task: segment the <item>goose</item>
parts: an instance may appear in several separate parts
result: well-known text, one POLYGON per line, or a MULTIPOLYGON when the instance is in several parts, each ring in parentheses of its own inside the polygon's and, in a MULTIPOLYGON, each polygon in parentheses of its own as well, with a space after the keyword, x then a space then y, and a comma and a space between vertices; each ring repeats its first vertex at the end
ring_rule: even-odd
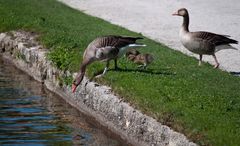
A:
POLYGON ((185 48, 194 53, 199 55, 199 65, 201 65, 202 61, 202 56, 205 55, 212 55, 216 64, 215 64, 214 68, 218 68, 219 67, 219 63, 215 54, 218 51, 224 49, 233 49, 238 50, 229 44, 238 44, 238 41, 228 38, 231 36, 226 35, 222 35, 204 31, 192 32, 189 31, 189 14, 186 8, 181 8, 176 12, 171 15, 176 16, 182 16, 183 18, 183 23, 179 34, 181 42, 185 48))
POLYGON ((142 54, 138 51, 134 49, 129 50, 126 54, 126 55, 128 59, 136 64, 139 64, 138 68, 142 68, 143 66, 144 70, 149 64, 153 62, 154 58, 153 55, 152 55, 148 53, 142 54))
POLYGON ((146 46, 145 44, 137 43, 136 44, 136 40, 140 39, 144 39, 140 37, 135 37, 108 35, 110 36, 105 36, 99 37, 93 40, 87 47, 84 52, 82 62, 80 66, 80 70, 77 75, 72 84, 72 90, 73 94, 75 92, 77 87, 81 82, 82 81, 86 71, 86 67, 92 63, 96 61, 102 61, 106 62, 106 65, 102 74, 97 76, 98 77, 104 76, 107 71, 109 66, 109 62, 114 59, 115 65, 115 69, 118 69, 117 63, 117 59, 123 56, 129 49, 133 48, 137 48, 146 46))

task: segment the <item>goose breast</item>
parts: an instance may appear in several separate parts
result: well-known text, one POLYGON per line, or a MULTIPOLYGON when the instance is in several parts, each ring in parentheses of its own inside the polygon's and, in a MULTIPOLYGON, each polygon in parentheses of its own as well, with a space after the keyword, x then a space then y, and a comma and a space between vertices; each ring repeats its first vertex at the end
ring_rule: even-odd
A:
POLYGON ((193 32, 188 32, 180 31, 180 38, 181 42, 185 48, 186 48, 190 51, 197 54, 210 54, 214 53, 214 45, 210 43, 206 40, 199 38, 194 37, 192 33, 195 33, 193 32))

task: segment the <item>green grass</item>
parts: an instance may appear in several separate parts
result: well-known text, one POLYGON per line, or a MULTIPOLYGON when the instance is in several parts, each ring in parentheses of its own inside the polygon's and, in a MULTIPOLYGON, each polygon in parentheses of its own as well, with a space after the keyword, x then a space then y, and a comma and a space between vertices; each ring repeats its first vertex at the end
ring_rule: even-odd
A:
MULTIPOLYGON (((190 138, 201 145, 232 146, 240 144, 240 78, 232 76, 222 70, 213 69, 211 65, 205 63, 203 66, 199 67, 196 59, 187 56, 179 52, 170 49, 149 39, 145 38, 142 42, 146 43, 148 46, 140 50, 143 52, 149 52, 155 55, 156 61, 146 70, 137 70, 135 65, 123 58, 119 60, 119 66, 126 71, 109 71, 104 78, 97 81, 111 86, 113 90, 134 106, 143 112, 155 118, 161 122, 172 127, 176 130, 184 133, 190 138)), ((97 18, 89 16, 66 6, 53 0, 0 0, 0 32, 22 29, 30 31, 35 31, 41 34, 40 41, 47 47, 52 49, 49 57, 61 70, 78 71, 83 52, 89 42, 98 36, 112 34, 138 36, 142 35, 130 31, 97 18)), ((88 76, 104 68, 104 64, 98 63, 94 63, 88 70, 88 76)), ((70 82, 67 78, 65 82, 70 82)), ((155 30, 160 32, 162 30, 155 30)))

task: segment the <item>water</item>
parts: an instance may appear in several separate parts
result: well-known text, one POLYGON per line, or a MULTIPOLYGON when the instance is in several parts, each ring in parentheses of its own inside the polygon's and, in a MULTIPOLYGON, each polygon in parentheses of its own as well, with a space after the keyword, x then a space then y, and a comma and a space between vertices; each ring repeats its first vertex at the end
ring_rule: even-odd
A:
POLYGON ((104 129, 95 121, 88 117, 87 117, 68 104, 62 99, 46 89, 38 82, 35 81, 30 77, 15 68, 10 64, 2 61, 0 57, 0 145, 15 145, 19 146, 23 145, 25 146, 32 145, 36 146, 49 145, 61 145, 66 146, 70 145, 99 146, 115 146, 126 145, 115 135, 104 129))

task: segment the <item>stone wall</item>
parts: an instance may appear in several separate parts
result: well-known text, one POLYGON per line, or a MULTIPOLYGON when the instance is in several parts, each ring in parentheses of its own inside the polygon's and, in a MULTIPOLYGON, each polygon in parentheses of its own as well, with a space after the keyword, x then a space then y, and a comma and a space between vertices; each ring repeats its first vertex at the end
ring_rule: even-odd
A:
POLYGON ((154 146, 195 146, 196 144, 191 142, 182 134, 176 132, 158 122, 154 119, 141 113, 141 112, 133 108, 127 103, 124 102, 112 92, 110 87, 99 85, 93 82, 88 83, 86 87, 83 86, 87 80, 86 76, 74 95, 71 91, 71 87, 63 84, 60 79, 67 76, 73 76, 67 71, 63 72, 54 67, 51 61, 47 60, 46 53, 49 51, 36 41, 38 35, 32 32, 18 31, 13 31, 6 33, 0 33, 0 51, 2 57, 11 61, 19 68, 24 71, 37 80, 41 82, 50 90, 58 94, 73 106, 85 114, 92 116, 104 126, 121 137, 123 139, 134 145, 141 146, 139 145, 154 146))

